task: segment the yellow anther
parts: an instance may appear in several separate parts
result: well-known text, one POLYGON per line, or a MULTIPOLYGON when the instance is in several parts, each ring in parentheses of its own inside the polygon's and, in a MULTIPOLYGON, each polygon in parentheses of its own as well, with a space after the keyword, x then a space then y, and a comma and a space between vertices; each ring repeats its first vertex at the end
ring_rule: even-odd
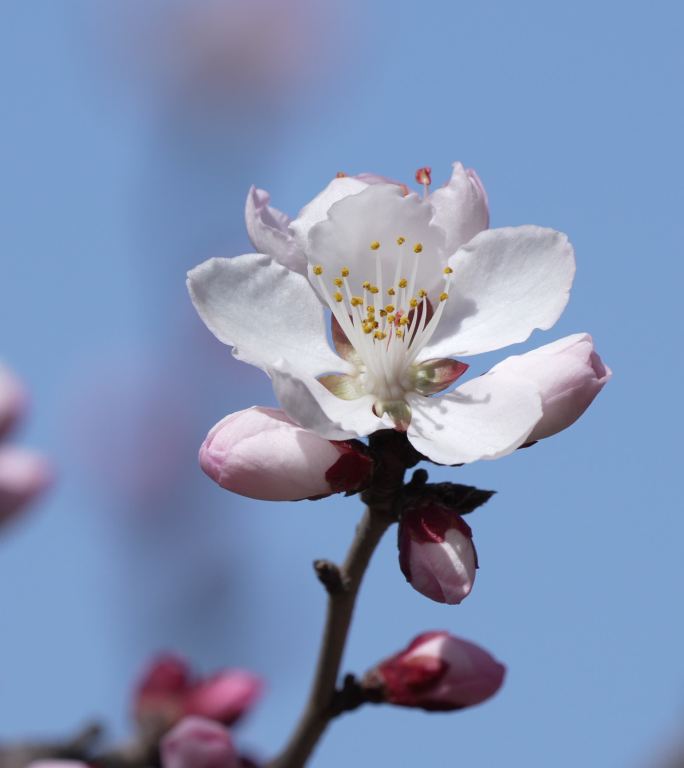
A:
POLYGON ((385 307, 385 311, 388 313, 391 313, 395 311, 395 309, 394 305, 390 304, 389 304, 385 307))
POLYGON ((415 254, 421 253, 423 249, 423 245, 420 243, 416 243, 414 246, 413 250, 415 254))
POLYGON ((374 328, 373 323, 369 324, 365 323, 363 325, 363 330, 365 334, 369 334, 373 332, 374 328))
POLYGON ((451 274, 453 273, 453 269, 451 267, 447 266, 446 266, 443 271, 444 274, 446 275, 451 274))
POLYGON ((440 302, 446 301, 448 298, 448 293, 446 292, 442 292, 440 295, 439 300, 440 298, 440 302))
POLYGON ((371 242, 370 246, 371 250, 378 250, 380 247, 380 242, 376 240, 376 241, 371 242))
POLYGON ((347 176, 347 174, 346 173, 342 171, 338 171, 336 174, 336 178, 343 178, 347 176))
POLYGON ((403 245, 405 242, 405 238, 401 236, 399 237, 398 237, 396 241, 398 245, 403 245))
POLYGON ((424 289, 420 289, 418 292, 419 297, 421 298, 425 298, 427 295, 427 291, 424 289))
POLYGON ((333 297, 335 301, 339 303, 343 301, 343 295, 339 291, 334 293, 333 297))
POLYGON ((371 285, 369 289, 367 290, 369 290, 371 294, 377 294, 379 293, 379 289, 377 286, 371 285))
POLYGON ((416 298, 412 298, 409 303, 410 307, 415 308, 417 307, 418 303, 417 299, 416 298))
POLYGON ((381 317, 386 317, 387 314, 386 310, 380 308, 379 313, 381 317))
POLYGON ((340 287, 343 285, 344 281, 340 278, 335 278, 334 281, 335 286, 340 287))
POLYGON ((378 340, 382 340, 386 338, 386 333, 385 333, 381 331, 376 331, 374 334, 374 338, 378 340))
POLYGON ((376 321, 373 322, 373 327, 376 328, 380 327, 379 326, 379 323, 376 321))
POLYGON ((375 307, 371 305, 370 304, 367 308, 367 314, 370 316, 375 314, 375 307))
POLYGON ((404 334, 404 332, 402 329, 398 328, 395 332, 397 338, 403 338, 404 334))
POLYGON ((362 288, 365 290, 370 290, 371 286, 371 283, 368 281, 364 281, 362 284, 362 288))
POLYGON ((320 275, 323 273, 323 269, 322 265, 318 264, 320 265, 315 265, 313 268, 313 273, 316 275, 320 275))
POLYGON ((355 307, 363 305, 363 301, 362 297, 354 296, 351 299, 351 305, 355 307))
POLYGON ((341 269, 341 273, 342 277, 348 277, 350 273, 350 271, 348 267, 344 267, 341 269))
POLYGON ((402 288, 406 288, 408 284, 408 282, 406 278, 401 278, 399 282, 399 287, 402 288))
POLYGON ((389 296, 393 296, 397 293, 396 292, 394 288, 390 288, 386 291, 389 296))
POLYGON ((400 318, 399 323, 401 326, 405 326, 409 324, 409 318, 405 315, 400 318))
POLYGON ((387 323, 390 324, 394 324, 395 320, 395 315, 393 314, 388 314, 387 317, 387 323))

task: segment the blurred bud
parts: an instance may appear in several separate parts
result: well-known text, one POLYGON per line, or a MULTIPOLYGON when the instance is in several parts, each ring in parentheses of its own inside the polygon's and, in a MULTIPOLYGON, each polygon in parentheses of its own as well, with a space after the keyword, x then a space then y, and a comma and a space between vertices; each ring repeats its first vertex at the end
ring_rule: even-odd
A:
POLYGON ((26 768, 88 768, 88 764, 79 761, 69 760, 49 759, 51 760, 40 760, 29 763, 26 768))
POLYGON ((212 428, 200 449, 199 458, 203 471, 223 488, 248 497, 265 500, 295 500, 323 496, 339 492, 355 492, 364 489, 370 480, 373 464, 362 443, 353 442, 331 442, 293 423, 283 411, 271 408, 253 407, 227 416, 212 428))
POLYGON ((205 717, 220 722, 226 725, 231 725, 245 714, 255 703, 260 697, 263 687, 263 682, 257 677, 248 672, 240 670, 229 670, 217 674, 195 685, 188 693, 185 699, 185 714, 205 717))
POLYGON ((0 449, 0 525, 14 516, 26 505, 33 500, 51 483, 52 473, 48 464, 41 456, 25 450, 7 447, 0 449))
POLYGON ((24 389, 19 381, 10 370, 0 364, 0 438, 7 434, 21 416, 24 410, 26 402, 26 395, 24 389))
POLYGON ((462 517, 434 500, 426 500, 406 508, 401 518, 399 528, 399 560, 401 569, 408 582, 420 593, 438 602, 457 605, 469 594, 472 588, 477 567, 477 555, 472 540, 472 531, 462 517))
POLYGON ((185 698, 191 687, 190 667, 184 659, 170 654, 164 654, 154 660, 140 681, 134 696, 134 715, 139 727, 149 731, 158 730, 163 731, 175 724, 185 712, 185 698))
POLYGON ((429 186, 431 183, 431 167, 422 167, 417 170, 415 174, 415 178, 418 183, 424 186, 429 186))
POLYGON ((239 768, 240 762, 229 732, 225 727, 211 720, 198 717, 186 717, 162 738, 160 746, 162 768, 239 768))
POLYGON ((506 669, 485 650, 474 644, 451 635, 444 631, 434 631, 425 633, 415 638, 407 648, 394 656, 383 661, 367 673, 362 683, 365 690, 373 694, 375 699, 400 706, 421 708, 432 711, 451 711, 479 704, 494 695, 502 685, 506 669))
POLYGON ((527 442, 533 442, 552 435, 572 425, 584 412, 613 374, 604 364, 594 349, 592 337, 585 333, 568 336, 524 354, 507 358, 493 368, 507 371, 537 383, 542 399, 543 416, 530 435, 527 442))

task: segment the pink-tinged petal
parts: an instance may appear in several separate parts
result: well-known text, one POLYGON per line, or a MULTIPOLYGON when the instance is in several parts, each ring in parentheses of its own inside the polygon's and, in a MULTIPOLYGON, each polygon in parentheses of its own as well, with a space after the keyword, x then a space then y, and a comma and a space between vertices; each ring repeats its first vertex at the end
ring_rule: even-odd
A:
POLYGON ((297 244, 301 251, 308 254, 309 250, 309 232, 313 226, 326 219, 330 207, 335 203, 351 195, 357 194, 365 189, 368 185, 365 181, 352 177, 344 176, 333 179, 326 188, 301 210, 295 220, 291 222, 290 228, 297 244))
POLYGON ((349 366, 332 352, 328 344, 323 309, 307 279, 264 255, 251 254, 232 258, 213 258, 188 272, 188 288, 194 305, 203 321, 219 340, 234 347, 233 354, 239 359, 266 370, 282 361, 289 361, 299 374, 319 375, 330 371, 349 372, 349 366))
POLYGON ((252 186, 248 193, 245 208, 245 216, 246 226, 251 242, 259 253, 266 254, 274 258, 277 262, 290 269, 302 274, 306 273, 307 262, 303 251, 298 247, 292 234, 289 230, 290 218, 285 214, 277 209, 270 206, 270 194, 264 190, 252 186))
POLYGON ((448 300, 436 331, 430 342, 421 352, 418 359, 423 360, 433 357, 455 357, 491 351, 526 340, 535 329, 546 330, 554 324, 566 306, 575 271, 574 251, 564 234, 532 225, 483 231, 448 260, 453 271, 448 300))
POLYGON ((0 440, 4 437, 14 426, 23 414, 26 406, 27 397, 24 388, 18 379, 11 371, 11 370, 0 364, 0 440))
POLYGON ((445 186, 436 190, 429 196, 429 200, 435 211, 433 222, 446 232, 446 249, 449 254, 453 253, 477 234, 489 227, 489 213, 487 196, 481 181, 474 170, 464 168, 460 162, 455 162, 453 166, 451 178, 445 186))
POLYGON ((491 370, 509 373, 527 379, 536 385, 541 395, 543 416, 527 439, 532 442, 555 434, 570 426, 581 416, 613 374, 595 351, 591 335, 584 333, 568 336, 524 354, 507 358, 491 370))
POLYGON ((411 191, 407 185, 394 179, 369 172, 362 172, 353 176, 355 178, 368 184, 391 184, 400 188, 404 195, 408 195, 411 191))
POLYGON ((261 696, 264 685, 261 679, 247 671, 236 669, 221 672, 195 685, 188 693, 185 699, 185 714, 196 715, 217 721, 227 726, 231 725, 248 713, 261 696))
POLYGON ((479 646, 442 631, 434 631, 421 634, 404 650, 380 663, 364 676, 364 687, 380 694, 383 701, 400 706, 420 708, 430 711, 449 711, 479 704, 492 696, 501 688, 505 675, 505 667, 479 646))
POLYGON ((372 462, 360 449, 356 450, 345 444, 333 443, 297 425, 282 411, 270 408, 255 407, 226 416, 210 431, 200 450, 200 465, 207 475, 224 488, 248 497, 266 500, 294 500, 325 495, 341 491, 355 492, 361 489, 371 476, 372 462))
POLYGON ((330 440, 346 440, 352 438, 363 437, 381 429, 393 428, 393 422, 387 417, 378 418, 374 412, 375 396, 368 395, 352 400, 346 400, 336 397, 322 384, 314 378, 298 376, 289 365, 284 364, 269 371, 275 392, 281 405, 290 417, 304 428, 330 440))
POLYGON ((164 736, 160 744, 160 748, 162 768, 239 768, 240 761, 229 732, 225 727, 214 721, 199 717, 186 717, 164 736))
POLYGON ((461 464, 483 459, 494 459, 510 453, 525 442, 542 415, 541 398, 534 383, 503 371, 492 371, 486 375, 470 380, 447 395, 432 398, 410 395, 408 399, 412 409, 412 419, 407 434, 409 440, 416 449, 434 462, 442 464, 461 464))
POLYGON ((434 502, 407 507, 402 515, 399 528, 399 558, 401 570, 409 583, 420 593, 439 603, 458 604, 472 591, 477 567, 477 556, 472 540, 472 532, 461 516, 434 502))
POLYGON ((52 470, 46 459, 39 455, 22 449, 6 447, 0 450, 0 525, 16 515, 27 505, 38 497, 51 483, 53 475, 52 470))

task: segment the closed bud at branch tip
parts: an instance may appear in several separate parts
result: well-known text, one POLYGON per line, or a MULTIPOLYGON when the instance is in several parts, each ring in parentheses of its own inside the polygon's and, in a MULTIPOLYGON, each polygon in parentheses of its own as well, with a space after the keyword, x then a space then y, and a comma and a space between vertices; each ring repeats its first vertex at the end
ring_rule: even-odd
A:
POLYGON ((229 415, 212 428, 200 450, 199 456, 200 464, 205 473, 225 489, 252 498, 266 500, 295 500, 320 497, 339 492, 353 493, 364 489, 370 481, 373 463, 363 444, 357 441, 329 441, 297 425, 280 409, 253 407, 229 415))
POLYGON ((449 634, 444 631, 432 631, 416 637, 406 649, 380 663, 365 675, 362 684, 365 689, 384 702, 400 706, 420 708, 431 711, 447 711, 460 709, 478 704, 493 696, 502 685, 505 674, 505 667, 494 659, 487 651, 472 643, 449 634))

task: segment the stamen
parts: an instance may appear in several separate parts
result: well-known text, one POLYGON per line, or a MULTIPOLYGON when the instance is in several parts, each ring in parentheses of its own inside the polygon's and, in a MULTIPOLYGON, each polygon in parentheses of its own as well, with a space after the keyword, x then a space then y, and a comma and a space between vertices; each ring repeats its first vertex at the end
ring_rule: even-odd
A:
POLYGON ((356 296, 352 296, 351 300, 350 302, 353 307, 361 306, 363 305, 363 301, 362 297, 356 296))
POLYGON ((385 308, 385 312, 390 313, 394 312, 396 310, 395 309, 394 305, 390 304, 387 304, 385 308))
POLYGON ((410 307, 414 309, 417 307, 418 303, 417 299, 412 297, 409 303, 410 307))
POLYGON ((379 330, 374 333, 374 338, 378 340, 383 340, 386 338, 387 334, 379 330))
POLYGON ((344 301, 343 300, 343 296, 341 292, 338 291, 333 294, 333 297, 337 303, 344 301))
POLYGON ((347 176, 347 174, 346 173, 342 171, 338 171, 336 174, 336 178, 343 178, 347 176))
POLYGON ((347 267, 343 267, 341 270, 341 274, 344 278, 348 277, 350 273, 350 269, 347 267))
POLYGON ((447 300, 448 298, 448 293, 446 292, 442 292, 439 298, 440 302, 443 302, 447 300))
POLYGON ((344 281, 340 278, 335 278, 334 281, 333 280, 335 286, 340 287, 344 284, 344 281))
POLYGON ((390 288, 386 291, 389 296, 393 296, 396 295, 396 292, 394 288, 390 288))
POLYGON ((370 290, 371 288, 371 283, 368 281, 364 281, 362 284, 362 288, 365 290, 370 290))
POLYGON ((423 245, 420 243, 416 243, 414 246, 413 250, 415 254, 421 253, 423 249, 423 245))
POLYGON ((402 246, 405 242, 405 238, 403 236, 399 236, 396 241, 398 245, 402 246))
POLYGON ((372 241, 370 245, 371 250, 378 250, 380 247, 380 242, 376 240, 377 241, 372 241))
POLYGON ((313 273, 318 276, 319 276, 323 273, 323 269, 322 265, 318 264, 313 267, 313 273))
POLYGON ((446 266, 443 271, 444 275, 448 275, 453 273, 453 269, 451 267, 447 266, 446 266))
POLYGON ((421 298, 423 298, 427 297, 427 292, 426 290, 421 288, 418 292, 418 296, 421 298))
POLYGON ((406 288, 408 284, 408 282, 406 278, 401 278, 398 284, 400 288, 406 288))

